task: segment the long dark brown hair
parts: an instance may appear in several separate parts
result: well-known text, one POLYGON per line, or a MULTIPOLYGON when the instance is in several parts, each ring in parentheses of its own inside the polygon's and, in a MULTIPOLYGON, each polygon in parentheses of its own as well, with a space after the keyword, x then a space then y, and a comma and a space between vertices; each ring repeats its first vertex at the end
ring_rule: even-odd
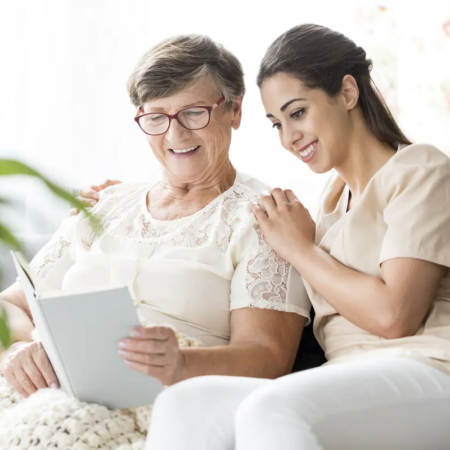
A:
POLYGON ((359 98, 358 103, 365 121, 369 129, 378 140, 391 146, 396 149, 398 144, 411 144, 399 127, 370 76, 372 61, 366 57, 366 53, 363 48, 357 46, 353 41, 342 34, 325 27, 313 24, 305 24, 292 28, 277 38, 269 47, 261 63, 257 80, 258 88, 267 79, 279 72, 290 74, 300 80, 308 88, 318 88, 324 90, 330 97, 337 96, 342 86, 343 76, 348 75, 355 77, 359 90, 359 98))

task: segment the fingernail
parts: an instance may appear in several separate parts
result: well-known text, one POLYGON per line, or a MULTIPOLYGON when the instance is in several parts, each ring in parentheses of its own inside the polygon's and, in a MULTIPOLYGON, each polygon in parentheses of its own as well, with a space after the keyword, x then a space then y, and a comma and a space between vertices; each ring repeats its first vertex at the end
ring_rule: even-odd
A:
POLYGON ((137 329, 133 329, 131 332, 131 336, 133 337, 137 337, 141 336, 141 331, 137 329))
POLYGON ((126 342, 120 341, 119 344, 119 348, 126 348, 128 344, 126 342))
POLYGON ((124 356, 125 354, 126 356, 127 352, 123 350, 119 350, 118 352, 119 354, 124 356))
POLYGON ((98 199, 99 199, 99 194, 96 192, 93 193, 93 198, 98 199))
POLYGON ((88 203, 92 206, 95 206, 97 202, 98 201, 92 200, 88 203))
POLYGON ((50 388, 53 389, 58 389, 59 387, 57 383, 51 383, 50 388))

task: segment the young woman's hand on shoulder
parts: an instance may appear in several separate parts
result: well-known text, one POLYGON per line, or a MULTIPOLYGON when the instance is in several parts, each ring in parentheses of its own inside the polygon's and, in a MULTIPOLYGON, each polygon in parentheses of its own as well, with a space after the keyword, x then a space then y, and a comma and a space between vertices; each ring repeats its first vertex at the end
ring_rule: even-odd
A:
POLYGON ((308 250, 315 246, 315 224, 307 210, 291 190, 283 190, 279 188, 274 188, 270 194, 261 196, 261 205, 253 205, 253 211, 266 240, 270 245, 281 257, 290 262, 292 262, 297 254, 308 250))
MULTIPOLYGON (((93 185, 80 189, 77 199, 83 203, 88 207, 93 207, 98 203, 99 197, 99 192, 105 189, 110 186, 116 185, 122 182, 118 180, 111 180, 107 179, 104 183, 97 185, 93 185)), ((71 209, 71 215, 77 215, 80 211, 76 208, 71 209)))

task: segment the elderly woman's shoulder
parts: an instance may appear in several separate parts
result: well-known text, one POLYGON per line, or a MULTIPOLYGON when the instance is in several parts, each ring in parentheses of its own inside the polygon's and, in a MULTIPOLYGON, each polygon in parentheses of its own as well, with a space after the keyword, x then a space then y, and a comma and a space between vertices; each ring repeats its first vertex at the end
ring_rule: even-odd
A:
POLYGON ((100 200, 101 200, 113 197, 120 197, 138 195, 142 192, 149 188, 150 185, 147 183, 131 183, 125 182, 123 183, 119 183, 108 187, 99 192, 99 196, 100 200))
POLYGON ((264 182, 250 175, 239 172, 236 184, 242 188, 245 192, 247 199, 252 202, 259 199, 263 193, 271 192, 271 187, 264 182))
POLYGON ((106 214, 121 207, 123 204, 129 205, 133 203, 139 202, 152 185, 148 183, 120 183, 108 187, 99 192, 99 200, 97 204, 93 209, 93 213, 99 213, 106 214))

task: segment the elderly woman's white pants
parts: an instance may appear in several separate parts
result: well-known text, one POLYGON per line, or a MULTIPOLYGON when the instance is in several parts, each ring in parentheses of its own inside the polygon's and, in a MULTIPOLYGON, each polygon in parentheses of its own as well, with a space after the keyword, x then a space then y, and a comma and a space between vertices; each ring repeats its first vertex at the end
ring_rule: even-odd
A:
POLYGON ((330 365, 286 376, 276 380, 213 376, 199 377, 176 384, 162 393, 155 402, 146 450, 316 450, 320 449, 359 450, 383 449, 394 450, 450 450, 450 376, 420 362, 402 358, 373 358, 367 360, 330 365))

